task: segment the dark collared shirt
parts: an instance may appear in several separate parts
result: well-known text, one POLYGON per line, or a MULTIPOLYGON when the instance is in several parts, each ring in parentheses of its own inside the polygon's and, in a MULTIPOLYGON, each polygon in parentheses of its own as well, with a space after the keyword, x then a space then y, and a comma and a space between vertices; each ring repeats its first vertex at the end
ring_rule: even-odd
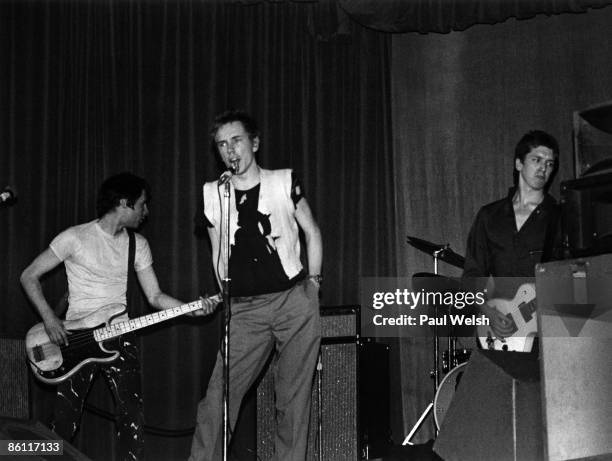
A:
MULTIPOLYGON (((519 231, 517 231, 512 199, 514 194, 513 188, 507 197, 484 206, 479 210, 468 237, 463 279, 494 277, 512 277, 517 279, 511 280, 499 280, 495 285, 495 297, 513 298, 517 288, 526 281, 533 281, 535 265, 540 262, 551 259, 554 249, 559 246, 560 236, 558 225, 559 216, 558 205, 553 197, 546 194, 544 199, 530 215, 519 231)), ((483 283, 477 283, 478 288, 482 288, 483 283)), ((469 284, 475 288, 474 281, 469 284)))

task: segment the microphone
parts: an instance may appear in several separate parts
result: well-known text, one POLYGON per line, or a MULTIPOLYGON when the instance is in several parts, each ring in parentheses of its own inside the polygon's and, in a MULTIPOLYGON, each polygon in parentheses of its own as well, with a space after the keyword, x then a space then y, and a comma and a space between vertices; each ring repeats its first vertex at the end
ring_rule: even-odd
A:
POLYGON ((218 181, 218 186, 221 186, 227 183, 233 176, 233 175, 237 173, 239 160, 238 161, 237 159, 230 162, 231 165, 230 165, 229 169, 224 172, 220 177, 218 181))
POLYGON ((6 186, 0 193, 0 204, 11 204, 15 202, 17 197, 16 193, 10 186, 6 186))

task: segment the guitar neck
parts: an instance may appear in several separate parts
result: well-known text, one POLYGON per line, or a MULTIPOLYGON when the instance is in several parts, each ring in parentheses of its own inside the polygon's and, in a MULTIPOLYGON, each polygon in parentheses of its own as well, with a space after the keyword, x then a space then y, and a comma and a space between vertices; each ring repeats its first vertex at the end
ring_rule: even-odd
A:
MULTIPOLYGON (((99 342, 117 337, 123 334, 127 333, 175 318, 184 314, 202 309, 203 301, 202 299, 172 308, 162 310, 136 318, 112 324, 96 329, 93 333, 95 340, 99 342)), ((220 294, 207 299, 213 302, 217 303, 221 301, 220 294)))

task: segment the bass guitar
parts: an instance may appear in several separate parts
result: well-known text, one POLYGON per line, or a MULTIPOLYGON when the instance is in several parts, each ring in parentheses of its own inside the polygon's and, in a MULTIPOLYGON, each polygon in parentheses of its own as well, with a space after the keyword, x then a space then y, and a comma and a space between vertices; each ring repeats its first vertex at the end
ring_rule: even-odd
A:
POLYGON ((510 300, 502 299, 493 299, 488 301, 488 303, 511 321, 513 331, 511 335, 505 338, 498 338, 489 325, 482 325, 477 328, 479 342, 483 349, 520 352, 530 352, 533 346, 533 341, 537 331, 536 302, 536 292, 533 284, 522 284, 516 292, 514 299, 510 300))
MULTIPOLYGON (((118 322, 116 318, 125 312, 126 306, 122 304, 109 304, 80 319, 64 321, 64 327, 72 333, 68 337, 69 345, 57 345, 51 342, 46 332, 42 322, 35 325, 27 332, 25 340, 27 359, 34 374, 40 381, 50 384, 56 384, 67 379, 88 363, 95 362, 108 363, 118 358, 120 353, 112 347, 118 347, 117 340, 121 335, 175 318, 184 314, 202 309, 204 300, 200 299, 177 307, 162 310, 136 318, 118 322)), ((216 304, 222 301, 220 294, 206 299, 216 304)))

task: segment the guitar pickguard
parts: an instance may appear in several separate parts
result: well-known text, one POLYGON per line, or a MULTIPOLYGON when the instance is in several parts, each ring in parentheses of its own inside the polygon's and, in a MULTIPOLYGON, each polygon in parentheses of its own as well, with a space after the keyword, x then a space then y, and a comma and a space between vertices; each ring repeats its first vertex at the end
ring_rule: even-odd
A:
POLYGON ((478 326, 478 333, 480 345, 485 349, 490 349, 503 351, 530 352, 533 345, 534 337, 537 332, 537 319, 535 315, 536 305, 535 294, 535 289, 532 284, 525 284, 520 286, 513 300, 494 299, 488 303, 496 309, 511 321, 512 331, 508 337, 501 339, 497 337, 490 326, 478 326))
POLYGON ((94 339, 93 334, 94 328, 85 330, 75 330, 69 336, 69 344, 59 346, 49 343, 37 345, 32 348, 32 357, 29 357, 33 369, 42 381, 53 384, 58 383, 72 376, 75 372, 88 363, 107 363, 116 360, 120 354, 117 350, 119 343, 119 337, 104 342, 104 348, 94 339))

